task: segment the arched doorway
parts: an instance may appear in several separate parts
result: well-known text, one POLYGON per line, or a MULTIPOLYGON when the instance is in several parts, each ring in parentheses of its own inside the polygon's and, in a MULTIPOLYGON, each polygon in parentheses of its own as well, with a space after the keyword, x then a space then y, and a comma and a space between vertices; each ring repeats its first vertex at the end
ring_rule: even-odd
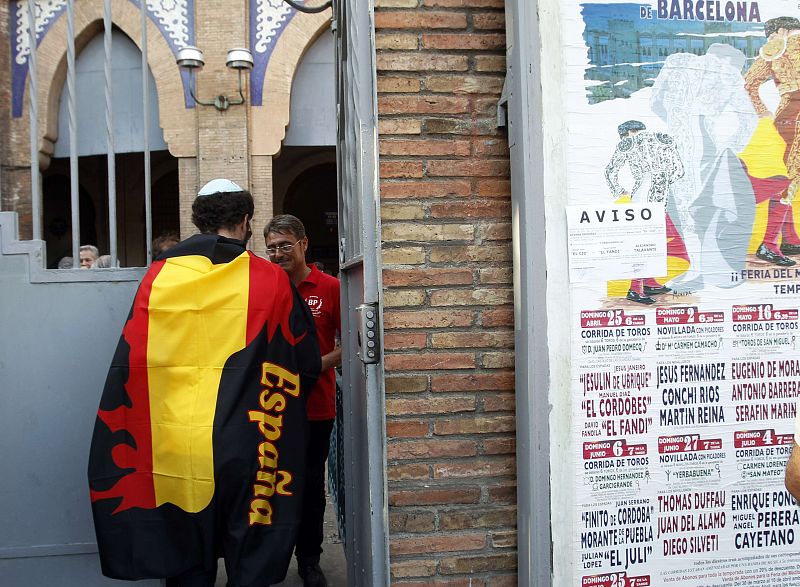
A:
MULTIPOLYGON (((143 266, 146 262, 144 203, 144 123, 142 113, 143 92, 142 87, 141 54, 135 43, 116 27, 112 32, 111 77, 113 108, 113 124, 118 253, 121 266, 143 266)), ((76 94, 78 175, 82 193, 94 212, 91 224, 83 217, 84 197, 81 206, 81 243, 97 245, 102 255, 109 252, 107 143, 105 111, 104 45, 102 31, 86 45, 76 59, 76 94)), ((155 81, 150 72, 149 89, 150 117, 147 121, 153 173, 152 196, 153 210, 159 212, 159 226, 153 230, 154 237, 164 232, 179 232, 178 161, 168 152, 159 123, 158 104, 155 81)), ((69 154, 68 98, 66 82, 61 92, 59 106, 58 135, 50 165, 43 173, 43 212, 45 219, 61 215, 62 200, 66 199, 67 241, 72 230, 69 209, 69 154), (66 178, 66 193, 61 194, 61 182, 50 178, 66 178)), ((48 234, 48 265, 58 261, 51 257, 61 245, 50 245, 48 234)))

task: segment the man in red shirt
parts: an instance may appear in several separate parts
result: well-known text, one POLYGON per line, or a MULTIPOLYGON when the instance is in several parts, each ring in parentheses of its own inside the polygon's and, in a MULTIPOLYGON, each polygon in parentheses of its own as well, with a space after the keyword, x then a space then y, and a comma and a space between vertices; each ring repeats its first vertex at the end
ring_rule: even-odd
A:
POLYGON ((339 280, 322 272, 314 265, 308 265, 305 258, 308 242, 304 226, 296 216, 286 214, 275 216, 264 229, 266 248, 270 261, 279 265, 286 272, 313 314, 318 334, 322 366, 320 376, 308 397, 307 412, 309 423, 309 435, 307 452, 306 487, 303 502, 302 519, 295 546, 299 574, 303 578, 305 587, 327 587, 327 581, 319 566, 323 537, 323 521, 326 503, 324 483, 325 477, 325 463, 328 457, 330 437, 335 417, 335 367, 341 364, 341 347, 336 344, 336 335, 341 329, 339 280))

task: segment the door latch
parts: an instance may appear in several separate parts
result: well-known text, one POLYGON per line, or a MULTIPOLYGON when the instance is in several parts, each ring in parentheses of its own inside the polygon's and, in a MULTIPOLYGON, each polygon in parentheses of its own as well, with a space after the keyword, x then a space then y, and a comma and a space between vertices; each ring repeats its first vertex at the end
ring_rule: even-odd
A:
POLYGON ((374 364, 379 362, 381 353, 380 346, 380 340, 378 322, 379 311, 377 303, 365 303, 356 307, 359 317, 358 344, 359 349, 358 355, 362 362, 366 364, 374 364))

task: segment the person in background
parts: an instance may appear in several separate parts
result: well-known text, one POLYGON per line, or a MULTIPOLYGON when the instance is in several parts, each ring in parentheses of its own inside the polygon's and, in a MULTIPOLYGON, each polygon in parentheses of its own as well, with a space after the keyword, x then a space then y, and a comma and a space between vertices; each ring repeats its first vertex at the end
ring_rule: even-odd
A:
POLYGON ((99 251, 97 247, 93 245, 86 244, 79 247, 80 269, 87 269, 91 268, 92 264, 99 256, 99 251))
POLYGON ((59 260, 57 268, 60 269, 71 269, 73 265, 73 257, 69 256, 65 256, 59 260))
POLYGON ((112 268, 111 259, 111 255, 101 255, 92 263, 91 268, 95 269, 112 268))
POLYGON ((321 272, 314 263, 307 264, 305 256, 309 241, 303 224, 296 216, 285 214, 274 217, 264 229, 266 248, 269 259, 283 269, 308 305, 313 315, 319 339, 322 366, 320 376, 307 401, 307 411, 309 423, 309 441, 307 447, 306 485, 301 523, 295 546, 299 574, 303 579, 305 587, 326 587, 327 581, 319 565, 323 539, 323 521, 326 503, 325 490, 325 463, 328 457, 330 437, 335 417, 335 392, 336 386, 334 368, 341 364, 341 348, 336 341, 337 332, 341 331, 340 300, 340 280, 321 272))
POLYGON ((155 260, 159 258, 161 254, 179 243, 179 238, 175 233, 169 232, 161 235, 154 239, 152 243, 152 259, 155 260))

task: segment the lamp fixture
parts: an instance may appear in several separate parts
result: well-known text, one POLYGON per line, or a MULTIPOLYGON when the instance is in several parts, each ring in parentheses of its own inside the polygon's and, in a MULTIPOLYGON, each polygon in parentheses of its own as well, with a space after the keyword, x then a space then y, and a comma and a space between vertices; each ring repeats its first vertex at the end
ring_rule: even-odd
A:
POLYGON ((238 88, 239 98, 232 100, 226 96, 221 94, 215 97, 214 101, 201 101, 195 94, 195 84, 194 71, 201 69, 205 65, 203 51, 193 46, 184 46, 178 52, 176 63, 180 68, 188 71, 190 78, 189 91, 195 103, 206 106, 213 106, 219 111, 225 111, 231 106, 244 104, 245 100, 243 92, 242 71, 253 69, 254 61, 251 52, 245 48, 234 48, 229 50, 227 54, 226 67, 238 71, 238 88))

